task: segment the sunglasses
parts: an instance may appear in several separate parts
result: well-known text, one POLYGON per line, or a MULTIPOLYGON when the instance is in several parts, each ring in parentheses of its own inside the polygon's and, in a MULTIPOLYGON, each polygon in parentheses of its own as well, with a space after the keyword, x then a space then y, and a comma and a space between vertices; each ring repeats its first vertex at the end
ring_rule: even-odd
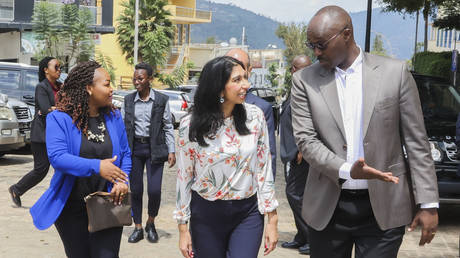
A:
POLYGON ((320 50, 325 50, 327 47, 328 43, 339 35, 347 29, 347 27, 344 27, 343 29, 334 35, 324 42, 322 43, 315 43, 305 42, 306 46, 311 49, 314 50, 316 48, 320 50))

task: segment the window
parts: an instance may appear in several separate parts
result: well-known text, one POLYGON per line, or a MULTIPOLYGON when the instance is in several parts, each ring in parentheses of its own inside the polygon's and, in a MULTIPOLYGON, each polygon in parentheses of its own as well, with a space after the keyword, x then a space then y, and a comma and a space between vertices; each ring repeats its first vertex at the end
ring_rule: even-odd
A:
POLYGON ((20 71, 14 70, 0 70, 0 90, 19 90, 20 80, 20 71))
POLYGON ((38 71, 27 71, 25 74, 25 78, 24 91, 30 91, 34 92, 37 84, 39 83, 38 78, 38 71))
POLYGON ((444 34, 444 42, 443 47, 447 47, 447 37, 448 33, 446 29, 444 32, 445 36, 444 34))
POLYGON ((0 20, 3 21, 13 21, 14 19, 14 0, 0 0, 0 20))
POLYGON ((449 31, 449 32, 448 47, 451 48, 452 40, 452 30, 449 31))

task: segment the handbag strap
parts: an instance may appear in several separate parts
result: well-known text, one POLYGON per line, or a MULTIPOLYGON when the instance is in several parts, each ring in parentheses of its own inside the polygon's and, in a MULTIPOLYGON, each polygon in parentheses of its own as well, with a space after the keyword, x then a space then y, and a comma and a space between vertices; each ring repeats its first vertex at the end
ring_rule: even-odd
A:
POLYGON ((95 192, 90 194, 85 197, 84 196, 84 201, 87 202, 87 200, 95 196, 109 196, 112 194, 107 192, 97 191, 99 192, 95 192))

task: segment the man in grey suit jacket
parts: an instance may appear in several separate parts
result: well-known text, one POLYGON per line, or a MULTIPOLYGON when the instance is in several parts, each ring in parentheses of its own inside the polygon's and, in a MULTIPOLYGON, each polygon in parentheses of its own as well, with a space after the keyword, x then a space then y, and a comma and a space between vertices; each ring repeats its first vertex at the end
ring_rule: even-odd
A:
POLYGON ((418 92, 413 78, 407 68, 405 62, 364 53, 356 44, 353 37, 353 27, 350 16, 341 7, 327 6, 318 11, 309 23, 307 31, 308 44, 318 58, 318 62, 294 74, 292 92, 292 121, 296 142, 303 156, 310 165, 309 174, 304 194, 302 215, 309 227, 311 257, 350 257, 354 244, 356 257, 396 257, 405 231, 404 226, 412 222, 409 232, 419 224, 423 227, 419 245, 430 243, 436 232, 438 220, 437 209, 439 201, 436 176, 424 125, 418 92))

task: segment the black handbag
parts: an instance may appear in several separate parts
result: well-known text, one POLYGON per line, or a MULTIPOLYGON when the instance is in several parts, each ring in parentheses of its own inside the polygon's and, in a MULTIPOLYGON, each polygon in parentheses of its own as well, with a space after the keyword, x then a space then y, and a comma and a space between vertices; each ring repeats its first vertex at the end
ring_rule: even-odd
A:
POLYGON ((124 197, 120 205, 118 205, 112 202, 112 198, 108 192, 94 192, 85 197, 86 206, 88 217, 88 232, 95 232, 109 228, 115 227, 128 226, 132 225, 131 206, 131 194, 129 191, 124 197))

